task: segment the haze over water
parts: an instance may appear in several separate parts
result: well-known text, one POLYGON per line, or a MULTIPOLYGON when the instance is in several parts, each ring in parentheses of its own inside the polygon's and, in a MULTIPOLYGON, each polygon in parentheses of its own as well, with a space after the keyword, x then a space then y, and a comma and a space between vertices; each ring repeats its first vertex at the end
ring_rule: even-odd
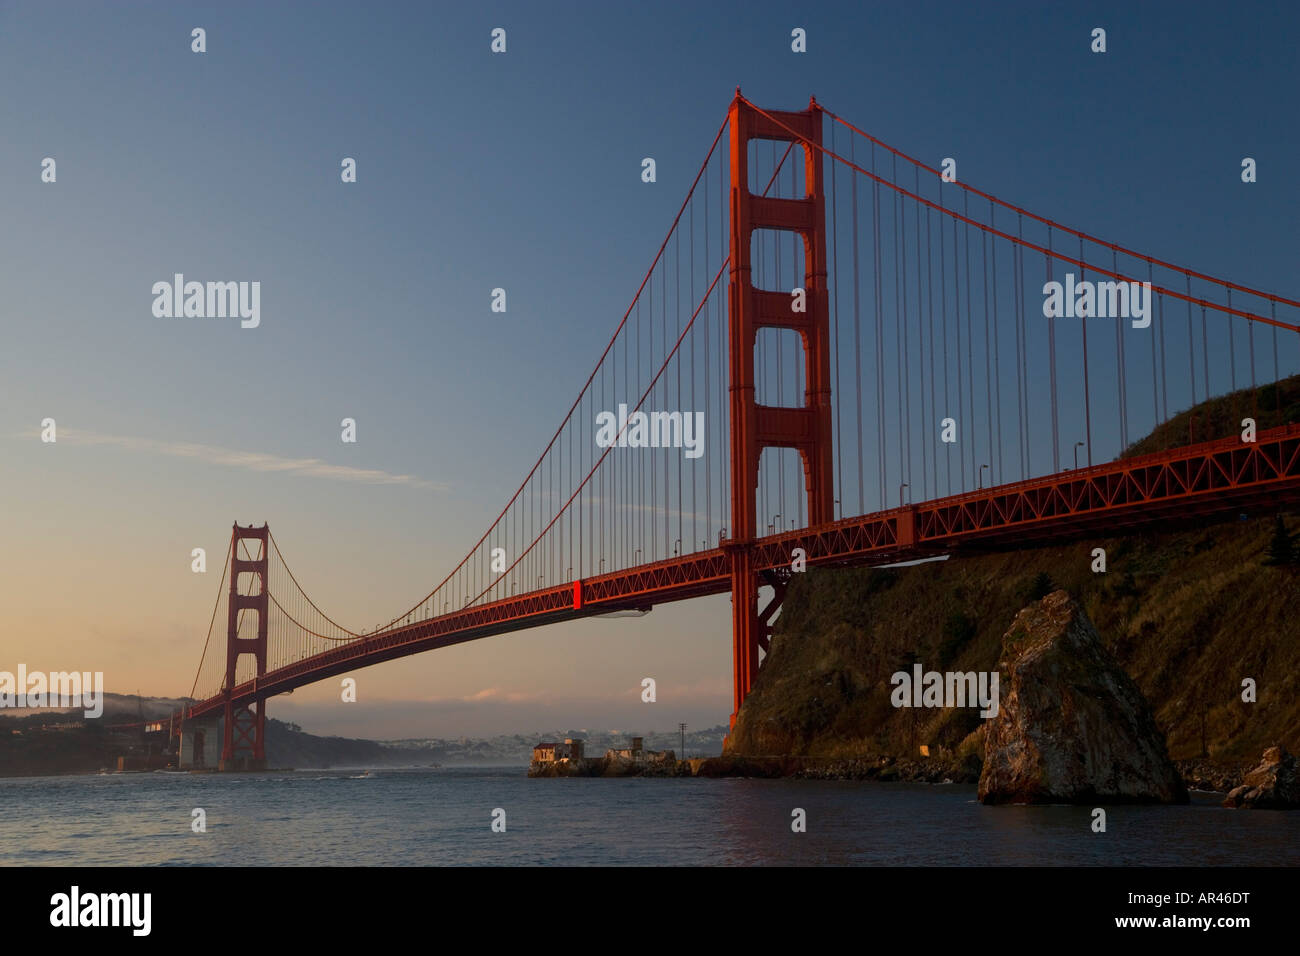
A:
POLYGON ((523 767, 425 770, 310 771, 264 774, 130 774, 0 779, 0 865, 646 865, 843 864, 904 865, 1300 865, 1300 814, 1224 810, 1214 795, 1194 793, 1190 807, 1107 807, 1107 833, 1091 832, 1091 807, 984 807, 977 802, 974 786, 831 781, 723 779, 527 779, 523 767), (794 807, 807 811, 807 833, 793 833, 789 827, 794 807), (207 833, 191 832, 192 809, 207 811, 207 833), (505 808, 507 832, 491 832, 492 811, 505 808))

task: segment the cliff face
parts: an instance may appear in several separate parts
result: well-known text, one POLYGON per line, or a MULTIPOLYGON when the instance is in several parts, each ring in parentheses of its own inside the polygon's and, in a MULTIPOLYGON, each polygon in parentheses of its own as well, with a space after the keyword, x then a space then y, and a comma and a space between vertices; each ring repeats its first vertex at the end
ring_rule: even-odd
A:
POLYGON ((1170 756, 1178 761, 1200 756, 1203 736, 1211 758, 1248 761, 1276 742, 1300 751, 1300 569, 1264 564, 1275 515, 1269 514, 1182 532, 1107 539, 1085 539, 1059 547, 969 556, 897 569, 814 569, 793 576, 768 657, 727 743, 730 754, 849 758, 868 753, 915 756, 924 744, 934 753, 983 753, 983 741, 970 736, 984 724, 975 708, 894 708, 890 701, 890 675, 919 662, 926 671, 994 671, 1004 634, 1023 606, 1060 586, 1076 599, 1095 626, 1105 649, 1136 683, 1167 738, 1170 756), (1092 549, 1105 548, 1108 572, 1092 573, 1092 549), (1255 680, 1257 702, 1242 702, 1242 680, 1255 680))

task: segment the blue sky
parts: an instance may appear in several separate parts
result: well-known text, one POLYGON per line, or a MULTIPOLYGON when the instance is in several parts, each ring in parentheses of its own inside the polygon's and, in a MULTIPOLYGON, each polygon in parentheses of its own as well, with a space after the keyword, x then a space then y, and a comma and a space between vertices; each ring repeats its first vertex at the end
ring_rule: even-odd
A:
MULTIPOLYGON (((1295 297, 1300 197, 1290 166, 1300 147, 1295 121, 1297 8, 1271 4, 292 4, 0 3, 0 467, 5 536, 3 657, 34 667, 103 669, 110 690, 171 694, 187 691, 218 581, 189 571, 189 549, 203 545, 216 565, 233 521, 270 522, 298 577, 334 617, 362 628, 411 605, 476 540, 544 445, 624 312, 738 85, 759 105, 799 110, 810 96, 887 142, 930 163, 956 155, 963 180, 1052 218, 1188 266, 1295 297), (263 324, 154 318, 149 287, 179 271, 191 278, 261 280, 263 324), (215 453, 159 454, 150 443, 183 443, 410 477, 383 483, 261 470, 215 453), (43 445, 29 437, 48 415, 70 432, 122 440, 43 445), (1256 157, 1260 181, 1242 188, 1240 157, 1256 157), (358 443, 339 443, 340 418, 358 420, 358 443), (508 313, 489 312, 490 289, 508 289, 508 313), (340 184, 339 160, 357 159, 358 183, 340 184), (1107 29, 1108 53, 1089 53, 1092 27, 1107 29), (640 182, 641 157, 656 157, 658 182, 640 182), (57 159, 58 183, 40 182, 40 160, 57 159), (507 29, 507 53, 488 51, 493 27, 507 29), (207 53, 190 52, 190 29, 207 29, 207 53), (807 30, 808 53, 790 52, 791 28, 807 30)), ((308 729, 402 735, 493 731, 554 724, 716 723, 730 712, 729 608, 725 596, 657 610, 642 622, 590 622, 499 638, 365 671, 368 700, 429 702, 378 723, 333 705, 334 688, 309 689, 272 706, 272 715, 309 714, 308 729), (662 717, 645 718, 636 692, 645 673, 658 677, 662 717)))

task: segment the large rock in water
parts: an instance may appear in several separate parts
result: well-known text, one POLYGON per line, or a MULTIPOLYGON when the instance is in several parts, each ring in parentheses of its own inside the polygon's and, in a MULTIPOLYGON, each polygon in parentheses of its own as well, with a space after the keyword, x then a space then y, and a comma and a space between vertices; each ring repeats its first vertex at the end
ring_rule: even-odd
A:
POLYGON ((1005 636, 999 668, 1003 689, 998 714, 988 721, 979 796, 984 803, 1188 802, 1186 787, 1168 755, 1165 739, 1138 687, 1105 650, 1091 621, 1067 592, 1058 590, 1020 611, 1005 636))
POLYGON ((1289 754, 1283 746, 1279 744, 1265 751, 1262 763, 1245 776, 1242 785, 1232 790, 1223 802, 1224 807, 1271 809, 1300 809, 1300 775, 1296 757, 1289 754))

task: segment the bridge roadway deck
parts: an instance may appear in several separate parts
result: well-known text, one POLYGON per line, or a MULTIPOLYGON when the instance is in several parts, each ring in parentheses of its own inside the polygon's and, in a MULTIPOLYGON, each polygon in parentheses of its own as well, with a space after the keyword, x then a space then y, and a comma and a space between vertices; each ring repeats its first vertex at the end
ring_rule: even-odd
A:
MULTIPOLYGON (((239 706, 370 665, 425 651, 517 630, 728 591, 733 550, 750 548, 756 570, 789 566, 795 547, 805 550, 808 565, 874 565, 914 559, 966 549, 998 549, 1055 543, 1084 535, 1109 536, 1143 528, 1173 527, 1243 510, 1274 509, 1300 501, 1300 424, 1261 431, 1253 444, 1229 438, 1121 460, 759 538, 747 543, 724 539, 720 547, 584 579, 542 589, 391 628, 282 667, 234 688, 233 703, 239 706)), ((225 700, 219 695, 197 704, 185 715, 192 720, 220 712, 225 700)))

